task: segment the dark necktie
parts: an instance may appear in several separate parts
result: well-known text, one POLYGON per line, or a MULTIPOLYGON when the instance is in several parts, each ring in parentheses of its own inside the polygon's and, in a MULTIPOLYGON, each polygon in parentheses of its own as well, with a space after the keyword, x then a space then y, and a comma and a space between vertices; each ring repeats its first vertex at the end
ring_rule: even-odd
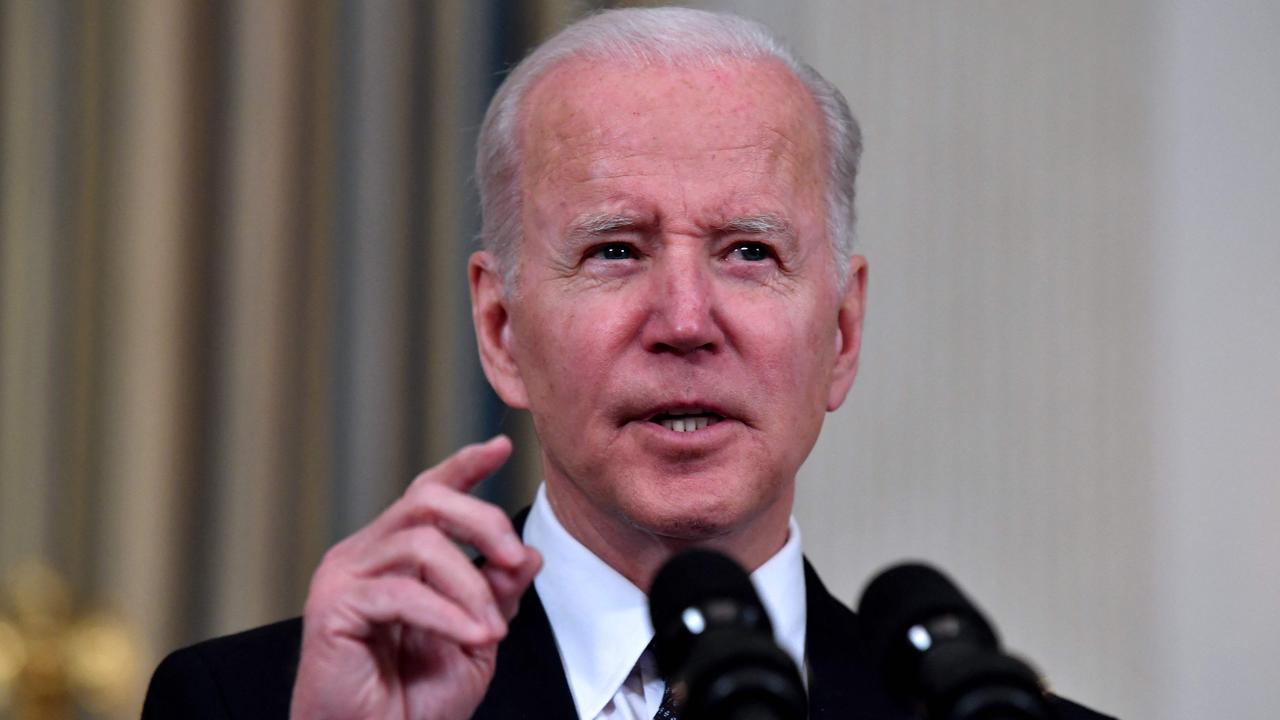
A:
POLYGON ((674 706, 674 699, 672 694, 670 684, 664 688, 664 693, 658 710, 654 717, 654 720, 679 720, 679 717, 675 711, 674 706))

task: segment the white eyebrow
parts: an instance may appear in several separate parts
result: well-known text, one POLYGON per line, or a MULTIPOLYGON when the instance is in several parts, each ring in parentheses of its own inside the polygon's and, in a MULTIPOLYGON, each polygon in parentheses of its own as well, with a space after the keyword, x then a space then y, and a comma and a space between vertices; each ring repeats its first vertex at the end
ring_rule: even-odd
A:
POLYGON ((780 235, 791 238, 794 234, 791 224, 777 215, 764 214, 760 215, 738 217, 729 219, 717 228, 722 231, 739 232, 751 234, 768 235, 780 235))
MULTIPOLYGON (((569 234, 571 238, 579 240, 589 240, 618 230, 635 228, 646 224, 646 219, 634 215, 614 213, 597 213, 586 216, 572 224, 569 234)), ((731 218, 722 223, 717 224, 714 229, 719 232, 735 232, 753 235, 779 236, 785 239, 794 239, 794 230, 789 222, 777 215, 771 214, 762 214, 731 218)))
POLYGON ((640 219, 630 215, 610 213, 596 213, 588 216, 573 224, 570 234, 575 237, 590 237, 602 235, 616 230, 634 227, 640 223, 640 219))

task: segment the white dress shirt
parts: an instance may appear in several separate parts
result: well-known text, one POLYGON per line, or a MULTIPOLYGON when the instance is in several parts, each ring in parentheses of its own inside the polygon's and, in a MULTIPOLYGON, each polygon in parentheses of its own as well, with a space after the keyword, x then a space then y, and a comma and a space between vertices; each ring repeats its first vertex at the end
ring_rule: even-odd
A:
MULTIPOLYGON (((546 498, 545 487, 540 487, 523 530, 523 540, 542 554, 545 564, 534 582, 554 634, 579 719, 584 720, 652 720, 658 709, 664 689, 651 653, 645 651, 653 636, 646 594, 566 532, 546 498)), ((777 642, 794 658, 798 667, 804 668, 806 613, 803 563, 799 527, 792 517, 786 544, 750 576, 773 623, 777 642)))

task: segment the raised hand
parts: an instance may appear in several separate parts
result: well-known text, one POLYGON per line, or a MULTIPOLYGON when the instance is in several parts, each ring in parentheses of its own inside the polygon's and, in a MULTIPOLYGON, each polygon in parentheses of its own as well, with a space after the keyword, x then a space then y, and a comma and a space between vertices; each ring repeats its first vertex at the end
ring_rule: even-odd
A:
POLYGON ((497 646, 518 606, 518 601, 542 563, 536 551, 523 545, 505 514, 495 506, 466 494, 480 481, 501 466, 511 454, 511 441, 500 435, 483 444, 468 446, 416 478, 404 495, 367 526, 331 548, 312 578, 305 611, 301 659, 292 697, 291 716, 294 720, 405 719, 468 719, 484 695, 494 671, 497 646), (471 544, 487 558, 483 568, 474 565, 453 541, 471 544))

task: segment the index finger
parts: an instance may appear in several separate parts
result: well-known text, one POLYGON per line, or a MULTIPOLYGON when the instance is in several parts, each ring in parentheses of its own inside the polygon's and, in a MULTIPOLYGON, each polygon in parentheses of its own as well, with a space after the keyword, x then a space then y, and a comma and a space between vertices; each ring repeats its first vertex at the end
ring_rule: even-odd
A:
POLYGON ((410 485, 405 494, 410 495, 423 484, 436 483, 463 492, 468 492, 482 480, 495 472, 510 457, 512 450, 511 440, 507 436, 499 434, 484 442, 465 446, 435 466, 418 475, 410 485))

